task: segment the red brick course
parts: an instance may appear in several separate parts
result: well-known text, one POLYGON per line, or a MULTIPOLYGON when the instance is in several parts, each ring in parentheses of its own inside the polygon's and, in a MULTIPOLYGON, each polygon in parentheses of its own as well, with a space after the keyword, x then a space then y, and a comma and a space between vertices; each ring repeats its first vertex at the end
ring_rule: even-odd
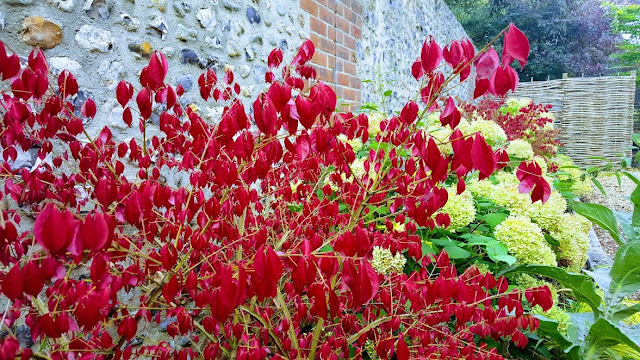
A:
POLYGON ((354 109, 361 102, 361 81, 356 77, 357 67, 355 55, 357 43, 362 38, 363 6, 362 0, 300 0, 300 5, 310 16, 310 38, 316 47, 316 52, 311 61, 317 70, 318 79, 333 87, 338 97, 347 104, 347 108, 354 109))

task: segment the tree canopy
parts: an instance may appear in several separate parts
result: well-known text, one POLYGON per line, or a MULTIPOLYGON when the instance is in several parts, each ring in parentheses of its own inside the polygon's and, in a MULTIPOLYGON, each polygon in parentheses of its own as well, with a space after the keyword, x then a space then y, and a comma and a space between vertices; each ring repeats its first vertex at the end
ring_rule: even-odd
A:
POLYGON ((506 27, 511 21, 528 36, 531 46, 531 54, 528 64, 520 74, 521 80, 528 80, 532 77, 537 80, 560 78, 564 72, 576 77, 582 74, 588 76, 598 75, 608 72, 612 63, 611 55, 617 50, 617 45, 621 40, 621 36, 612 31, 612 19, 608 9, 595 0, 543 0, 537 1, 521 0, 445 0, 476 45, 485 44, 498 32, 506 27))

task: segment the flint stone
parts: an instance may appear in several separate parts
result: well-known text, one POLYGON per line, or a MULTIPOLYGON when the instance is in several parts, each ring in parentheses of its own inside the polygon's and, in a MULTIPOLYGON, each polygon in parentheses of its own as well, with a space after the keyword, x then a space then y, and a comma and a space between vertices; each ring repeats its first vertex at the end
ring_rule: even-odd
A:
POLYGON ((226 49, 228 56, 233 57, 237 57, 241 55, 241 49, 239 45, 234 41, 233 40, 229 40, 226 45, 226 49))
POLYGON ((177 39, 185 42, 191 40, 197 40, 197 30, 188 28, 181 24, 178 24, 178 28, 176 36, 177 39))
POLYGON ((182 87, 186 93, 187 92, 193 87, 193 84, 194 80, 192 76, 188 74, 183 74, 177 79, 177 83, 182 86, 182 87))
POLYGON ((247 9, 246 14, 248 19, 250 23, 255 24, 259 24, 261 20, 260 16, 256 10, 256 9, 251 6, 250 5, 247 9))
POLYGON ((98 69, 98 73, 102 78, 105 84, 109 90, 114 90, 120 80, 125 74, 125 66, 118 61, 103 60, 98 69))
POLYGON ((31 0, 5 0, 5 4, 10 5, 18 5, 22 6, 34 4, 32 3, 35 1, 31 0))
POLYGON ((217 20, 214 13, 213 12, 210 8, 205 8, 200 10, 199 10, 196 16, 196 18, 200 24, 201 27, 208 30, 213 30, 217 24, 217 20))
POLYGON ((73 74, 76 75, 80 74, 82 67, 80 63, 67 57, 50 57, 49 60, 49 65, 51 69, 54 74, 58 74, 65 70, 67 70, 73 74))
POLYGON ((39 47, 43 49, 52 49, 62 42, 62 28, 57 24, 40 16, 28 16, 23 20, 21 34, 22 39, 26 44, 39 47))
POLYGON ((139 28, 141 23, 139 19, 131 17, 129 14, 125 13, 121 13, 120 15, 120 19, 118 22, 123 25, 123 27, 127 30, 131 32, 137 31, 139 28))
POLYGON ((231 0, 223 0, 222 3, 223 7, 231 11, 239 11, 241 8, 238 4, 231 0))
POLYGON ((182 64, 197 64, 198 62, 198 57, 197 53, 193 50, 186 48, 181 50, 181 60, 182 64))
POLYGON ((175 1, 173 4, 174 9, 177 16, 181 17, 185 17, 185 15, 191 11, 191 5, 186 1, 175 1))
POLYGON ((87 0, 83 8, 88 16, 93 19, 100 18, 104 20, 109 20, 111 13, 111 4, 104 0, 87 0))
POLYGON ((82 25, 75 36, 75 40, 84 48, 89 51, 106 52, 113 49, 114 41, 110 31, 104 30, 88 25, 82 25))

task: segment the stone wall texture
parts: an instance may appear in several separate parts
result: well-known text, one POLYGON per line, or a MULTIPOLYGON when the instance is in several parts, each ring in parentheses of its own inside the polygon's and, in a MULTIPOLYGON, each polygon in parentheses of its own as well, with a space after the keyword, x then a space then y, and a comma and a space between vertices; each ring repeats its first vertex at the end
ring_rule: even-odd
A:
MULTIPOLYGON (((13 51, 26 56, 35 45, 44 48, 54 74, 66 69, 75 74, 84 92, 78 95, 75 101, 79 105, 89 96, 97 102, 99 116, 86 127, 92 132, 97 132, 106 124, 126 135, 128 130, 121 117, 122 110, 113 97, 116 85, 122 78, 136 85, 139 72, 154 50, 161 50, 170 61, 169 83, 181 84, 185 90, 184 103, 196 103, 205 117, 215 121, 222 110, 217 104, 202 104, 197 87, 197 77, 207 68, 215 68, 220 76, 226 67, 232 67, 243 89, 243 97, 248 101, 254 99, 264 79, 267 55, 275 47, 281 47, 289 59, 305 38, 310 38, 316 46, 317 51, 312 61, 316 66, 319 79, 331 85, 344 104, 352 109, 364 102, 381 102, 383 90, 394 88, 393 93, 385 98, 385 108, 399 109, 407 98, 415 96, 418 85, 410 74, 410 65, 415 59, 426 36, 431 33, 440 44, 466 36, 462 28, 442 0, 0 0, 0 38, 13 51)), ((468 87, 459 87, 456 92, 462 96, 468 95, 468 87)))

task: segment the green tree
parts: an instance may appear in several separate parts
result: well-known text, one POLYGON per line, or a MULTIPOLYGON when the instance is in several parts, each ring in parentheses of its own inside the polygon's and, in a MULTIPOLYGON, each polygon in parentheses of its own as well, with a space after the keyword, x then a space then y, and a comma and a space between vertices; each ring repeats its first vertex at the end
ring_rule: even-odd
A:
POLYGON ((615 52, 621 37, 612 31, 608 10, 595 0, 542 0, 538 1, 524 0, 446 0, 451 10, 457 17, 475 44, 482 44, 490 40, 490 36, 513 22, 528 36, 531 46, 531 53, 528 64, 520 74, 521 80, 528 80, 532 77, 537 80, 560 78, 564 72, 574 76, 583 74, 589 76, 607 73, 612 62, 611 54, 615 52))
POLYGON ((617 5, 607 1, 605 4, 609 10, 609 14, 612 18, 612 28, 614 32, 621 35, 624 39, 619 45, 619 52, 612 55, 615 61, 613 65, 618 69, 625 71, 634 70, 640 68, 640 5, 617 5))

